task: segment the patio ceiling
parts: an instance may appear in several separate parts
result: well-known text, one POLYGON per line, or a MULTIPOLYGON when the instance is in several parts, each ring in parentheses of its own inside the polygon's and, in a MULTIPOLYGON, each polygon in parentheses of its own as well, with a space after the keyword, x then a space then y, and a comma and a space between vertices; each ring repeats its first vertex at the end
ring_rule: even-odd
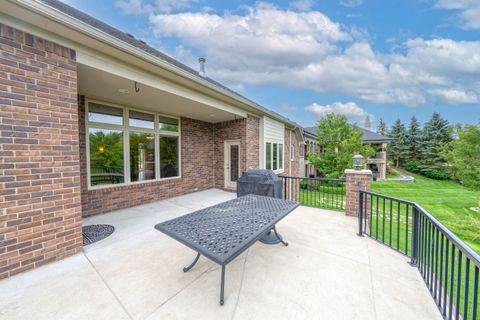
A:
POLYGON ((191 99, 166 91, 155 88, 142 83, 138 83, 139 92, 135 92, 135 81, 82 64, 78 64, 78 93, 89 98, 136 108, 170 115, 186 117, 212 123, 237 119, 243 117, 243 114, 235 113, 226 111, 214 106, 191 99))

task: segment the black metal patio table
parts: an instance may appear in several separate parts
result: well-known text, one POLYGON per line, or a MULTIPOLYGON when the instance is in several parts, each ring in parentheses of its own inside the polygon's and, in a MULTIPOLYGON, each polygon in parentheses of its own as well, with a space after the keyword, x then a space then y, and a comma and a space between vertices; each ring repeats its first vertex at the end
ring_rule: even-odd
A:
POLYGON ((247 195, 228 201, 155 225, 155 229, 164 233, 196 251, 197 255, 192 264, 182 270, 188 272, 197 262, 201 254, 221 266, 220 304, 223 305, 224 301, 225 266, 261 238, 272 229, 281 242, 286 246, 289 244, 279 238, 274 225, 300 205, 298 202, 256 195, 247 195))

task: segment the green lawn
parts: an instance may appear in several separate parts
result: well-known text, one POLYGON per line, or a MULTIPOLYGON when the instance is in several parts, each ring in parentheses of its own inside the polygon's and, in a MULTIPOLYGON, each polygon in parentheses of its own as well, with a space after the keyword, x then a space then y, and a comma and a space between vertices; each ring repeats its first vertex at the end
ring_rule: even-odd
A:
POLYGON ((387 174, 387 178, 390 179, 396 178, 400 178, 402 177, 398 172, 394 171, 391 171, 393 172, 387 174))
POLYGON ((470 210, 471 207, 478 207, 480 199, 480 191, 474 191, 449 181, 440 181, 427 178, 406 172, 406 174, 411 175, 415 177, 415 183, 411 184, 407 184, 391 181, 385 181, 373 182, 372 187, 372 191, 381 194, 402 199, 416 202, 424 208, 460 238, 478 252, 480 252, 480 213, 476 213, 470 210))

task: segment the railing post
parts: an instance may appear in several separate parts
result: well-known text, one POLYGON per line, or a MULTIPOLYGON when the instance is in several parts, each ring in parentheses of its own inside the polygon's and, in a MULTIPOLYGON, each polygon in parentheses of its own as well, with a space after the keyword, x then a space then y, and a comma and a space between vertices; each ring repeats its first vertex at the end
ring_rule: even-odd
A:
POLYGON ((419 213, 417 207, 414 205, 412 208, 413 219, 412 220, 412 251, 411 264, 412 266, 416 266, 418 261, 418 246, 419 238, 418 240, 419 234, 418 225, 419 213))
POLYGON ((359 194, 359 199, 358 218, 358 236, 363 236, 363 225, 364 207, 364 195, 362 191, 360 189, 359 194))

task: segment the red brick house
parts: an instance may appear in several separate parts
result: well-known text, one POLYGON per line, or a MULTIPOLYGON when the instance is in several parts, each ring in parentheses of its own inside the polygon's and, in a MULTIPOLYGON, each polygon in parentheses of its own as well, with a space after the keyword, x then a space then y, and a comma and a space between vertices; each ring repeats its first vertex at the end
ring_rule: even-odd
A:
POLYGON ((98 214, 210 188, 233 189, 238 176, 250 168, 269 168, 280 174, 299 176, 299 150, 303 139, 298 127, 294 122, 260 106, 138 40, 58 1, 51 0, 27 1, 7 0, 0 3, 0 279, 82 251, 82 217, 98 214))

